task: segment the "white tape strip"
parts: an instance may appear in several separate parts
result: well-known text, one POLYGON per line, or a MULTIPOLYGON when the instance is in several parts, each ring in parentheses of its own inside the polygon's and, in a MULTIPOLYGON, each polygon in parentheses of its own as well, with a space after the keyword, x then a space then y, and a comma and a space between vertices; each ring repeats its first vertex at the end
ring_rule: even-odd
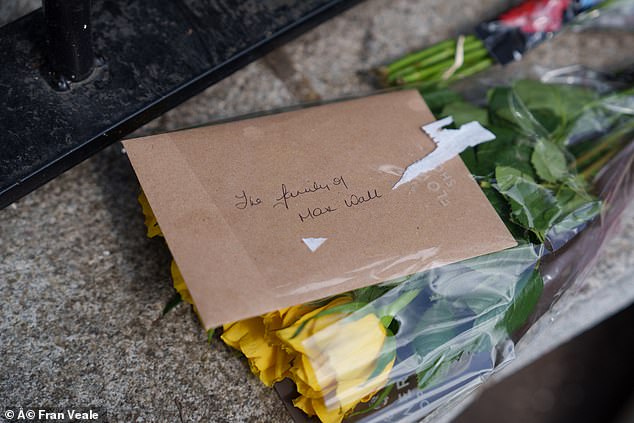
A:
POLYGON ((426 156, 407 167, 398 182, 394 185, 393 189, 411 181, 420 175, 432 170, 458 155, 467 148, 495 139, 495 135, 483 127, 476 121, 470 122, 463 125, 458 129, 445 129, 444 127, 453 123, 453 117, 450 116, 424 126, 421 129, 431 137, 436 144, 436 149, 426 156))
POLYGON ((442 75, 442 79, 445 80, 449 79, 464 63, 464 45, 465 37, 462 35, 460 35, 457 40, 456 46, 456 50, 454 62, 451 67, 446 70, 442 75))

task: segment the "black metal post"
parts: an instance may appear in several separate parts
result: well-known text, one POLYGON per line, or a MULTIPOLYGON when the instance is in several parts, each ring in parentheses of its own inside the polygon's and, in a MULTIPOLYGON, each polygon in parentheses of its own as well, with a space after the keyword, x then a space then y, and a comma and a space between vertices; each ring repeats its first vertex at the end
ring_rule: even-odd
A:
POLYGON ((38 10, 0 28, 0 209, 41 185, 147 122, 282 44, 362 0, 198 0, 176 1, 142 0, 44 0, 45 12, 38 10), (96 57, 93 63, 90 41, 91 24, 96 30, 92 33, 96 57), (70 84, 89 73, 93 65, 94 71, 81 82, 70 84), (57 90, 73 88, 61 94, 51 89, 51 85, 57 90))
POLYGON ((50 71, 56 84, 57 89, 68 90, 68 82, 75 82, 87 78, 93 69, 95 61, 91 38, 90 9, 90 0, 43 0, 43 8, 45 16, 48 36, 48 59, 50 63, 50 71))

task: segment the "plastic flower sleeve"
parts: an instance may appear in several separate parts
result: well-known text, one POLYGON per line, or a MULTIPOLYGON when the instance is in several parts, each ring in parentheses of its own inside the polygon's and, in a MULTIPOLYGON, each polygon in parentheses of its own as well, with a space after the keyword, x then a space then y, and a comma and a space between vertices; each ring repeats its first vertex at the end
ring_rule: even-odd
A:
POLYGON ((601 25, 612 25, 611 27, 621 27, 625 24, 611 17, 618 16, 631 11, 631 0, 604 1, 600 0, 528 0, 502 14, 498 18, 481 24, 475 29, 478 36, 498 63, 505 64, 515 60, 519 60, 526 52, 563 29, 565 25, 571 23, 580 27, 594 24, 601 25), (594 22, 600 18, 600 23, 594 22))
POLYGON ((566 29, 581 30, 588 28, 597 28, 617 30, 634 30, 634 0, 525 0, 494 19, 480 23, 475 29, 475 35, 461 35, 454 39, 445 40, 417 51, 411 52, 391 62, 377 68, 372 72, 383 86, 407 85, 414 84, 428 92, 432 89, 451 86, 463 79, 479 73, 496 64, 504 65, 521 59, 528 51, 566 29))
MULTIPOLYGON (((444 402, 479 385, 496 367, 513 357, 513 344, 509 337, 518 338, 528 325, 549 308, 556 299, 588 270, 596 257, 600 246, 614 228, 614 223, 632 195, 632 148, 622 153, 615 171, 606 176, 611 183, 604 194, 618 195, 619 200, 608 209, 602 218, 594 219, 583 232, 559 250, 550 252, 528 245, 427 272, 406 282, 330 327, 325 333, 337 331, 345 333, 345 344, 361 346, 356 335, 345 330, 349 322, 366 314, 382 315, 392 305, 416 292, 415 298, 394 316, 396 332, 386 344, 381 355, 362 360, 360 365, 375 365, 378 369, 385 361, 392 370, 384 388, 367 403, 360 402, 348 419, 366 421, 416 421, 444 402)), ((324 402, 340 412, 347 412, 340 404, 346 396, 340 389, 323 397, 324 402)), ((317 353, 314 359, 320 369, 328 368, 328 361, 323 361, 317 353)), ((294 402, 300 406, 308 400, 300 395, 294 402)), ((353 396, 355 391, 349 388, 347 396, 353 396)), ((329 416, 312 413, 325 420, 329 416)))
MULTIPOLYGON (((331 415, 319 414, 322 407, 353 420, 370 421, 414 421, 424 416, 444 401, 479 384, 494 368, 513 356, 513 343, 554 301, 589 270, 603 242, 612 231, 619 215, 632 197, 633 125, 632 92, 627 90, 603 96, 589 89, 522 81, 508 88, 497 88, 489 93, 489 112, 480 117, 496 133, 509 135, 508 146, 502 137, 490 144, 484 144, 465 154, 465 160, 489 197, 522 244, 515 248, 423 272, 401 281, 360 308, 340 309, 351 313, 324 330, 303 340, 303 344, 320 345, 319 339, 336 332, 350 350, 359 345, 354 368, 375 367, 375 378, 386 368, 392 369, 384 387, 368 402, 352 388, 344 372, 334 372, 326 354, 318 348, 312 348, 311 362, 316 369, 316 384, 325 387, 323 398, 307 400, 299 388, 294 404, 325 421, 331 421, 331 415), (370 315, 385 324, 386 332, 381 353, 364 356, 361 338, 346 329, 352 322, 370 315), (585 126, 589 115, 594 116, 592 131, 585 126), (305 406, 319 401, 319 407, 305 406), (358 405, 350 412, 355 399, 358 405)), ((458 113, 457 123, 481 114, 482 110, 453 99, 439 115, 458 113)), ((370 378, 369 387, 378 382, 370 378)))
MULTIPOLYGON (((513 346, 508 340, 508 333, 518 328, 528 316, 541 292, 541 279, 534 269, 538 254, 530 244, 439 268, 413 276, 354 312, 318 332, 313 332, 305 327, 292 334, 302 339, 296 350, 304 353, 315 376, 313 388, 322 393, 321 398, 309 398, 315 414, 324 421, 328 421, 333 409, 338 417, 349 414, 347 410, 368 398, 370 393, 381 391, 372 401, 356 408, 356 415, 370 421, 402 421, 404 416, 419 417, 448 395, 470 386, 499 363, 512 356, 513 346), (400 385, 393 398, 389 397, 396 385, 400 385), (302 337, 302 330, 308 330, 308 337, 302 337), (402 388, 407 385, 410 389, 404 392, 402 388), (386 399, 389 406, 381 406, 386 399)), ((293 402, 302 405, 308 397, 299 386, 300 397, 293 402)))
POLYGON ((624 210, 631 202, 634 197, 634 135, 630 134, 630 142, 623 150, 606 165, 602 169, 595 179, 594 187, 605 205, 602 209, 600 216, 594 219, 576 236, 558 250, 546 256, 542 261, 542 273, 544 277, 544 291, 533 313, 523 328, 514 336, 518 339, 524 331, 551 307, 554 302, 565 292, 579 285, 590 270, 600 254, 601 248, 619 228, 620 219, 624 210))
POLYGON ((588 13, 581 14, 571 23, 572 29, 605 29, 634 30, 634 1, 630 0, 608 0, 592 10, 588 13))
MULTIPOLYGON (((497 139, 465 150, 460 157, 519 245, 515 247, 451 264, 439 263, 427 270, 365 288, 224 325, 220 339, 243 353, 255 375, 268 386, 275 385, 298 422, 310 418, 326 422, 353 421, 417 421, 441 404, 481 383, 492 371, 514 356, 514 342, 562 293, 581 280, 597 256, 601 246, 615 228, 622 211, 633 197, 634 121, 632 88, 621 86, 610 92, 609 84, 580 86, 526 80, 490 89, 486 99, 477 106, 450 92, 436 92, 424 97, 437 118, 452 116, 456 127, 475 120, 494 133, 497 139)), ((190 302, 185 282, 174 264, 171 272, 181 297, 190 302)), ((150 235, 161 234, 147 204, 143 204, 150 235)), ((441 168, 430 172, 439 175, 441 168)))

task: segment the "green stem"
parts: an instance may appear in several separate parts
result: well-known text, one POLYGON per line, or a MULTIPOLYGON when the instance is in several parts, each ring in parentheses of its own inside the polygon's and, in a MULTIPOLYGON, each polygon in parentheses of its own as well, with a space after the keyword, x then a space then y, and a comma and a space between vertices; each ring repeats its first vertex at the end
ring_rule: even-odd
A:
POLYGON ((607 150, 621 143, 622 138, 634 131, 634 120, 631 120, 617 130, 606 135, 599 139, 595 146, 578 157, 572 165, 573 166, 580 170, 592 164, 598 155, 600 155, 607 150))
POLYGON ((492 66, 493 66, 494 62, 492 58, 488 57, 488 52, 487 54, 487 58, 474 64, 470 66, 459 69, 450 79, 451 81, 464 78, 485 70, 492 66))
MULTIPOLYGON (((426 67, 446 60, 453 64, 456 52, 456 46, 454 45, 449 48, 445 49, 407 66, 387 74, 387 79, 389 83, 399 78, 422 69, 426 67)), ((465 58, 478 52, 486 51, 486 49, 480 40, 476 40, 469 43, 465 42, 464 47, 464 54, 465 58)))
MULTIPOLYGON (((389 76, 388 78, 388 82, 392 83, 397 80, 405 78, 417 72, 425 71, 432 66, 445 69, 451 68, 455 61, 455 52, 449 51, 444 53, 446 58, 442 60, 432 60, 421 62, 420 66, 418 65, 406 68, 389 76)), ((472 62, 480 58, 487 57, 489 52, 486 49, 482 48, 480 49, 474 49, 465 52, 463 58, 463 66, 467 63, 472 62)))
POLYGON ((602 156, 602 158, 593 163, 584 170, 581 175, 585 181, 591 181, 594 177, 609 160, 620 151, 620 148, 615 148, 602 156))
POLYGON ((444 60, 447 59, 452 58, 455 54, 452 49, 450 50, 444 50, 437 53, 431 56, 414 64, 401 69, 388 75, 387 80, 390 83, 414 73, 421 71, 424 72, 427 67, 438 64, 443 63, 448 63, 444 60))
POLYGON ((418 295, 421 291, 421 289, 412 289, 404 292, 394 301, 378 310, 378 316, 382 318, 383 317, 388 316, 393 317, 400 311, 413 301, 418 295))
POLYGON ((419 61, 444 49, 451 46, 455 41, 453 40, 446 40, 436 44, 423 50, 418 51, 407 55, 400 59, 390 64, 386 67, 388 73, 394 72, 397 70, 419 61))
MULTIPOLYGON (((426 48, 407 55, 391 63, 385 67, 385 70, 389 75, 403 68, 420 61, 439 52, 449 48, 451 49, 455 49, 456 40, 450 39, 451 40, 446 40, 426 48)), ((465 44, 482 43, 479 39, 473 35, 469 35, 465 37, 465 44)))
POLYGON ((445 71, 451 66, 451 62, 442 62, 427 68, 414 72, 403 77, 398 79, 397 82, 400 86, 401 85, 418 82, 422 82, 430 80, 430 77, 434 75, 441 75, 445 71))
POLYGON ((492 59, 488 57, 488 53, 486 53, 486 58, 476 57, 471 58, 447 80, 443 80, 443 75, 446 70, 449 69, 453 62, 444 63, 425 70, 425 72, 421 71, 407 76, 397 81, 400 85, 420 83, 446 83, 461 79, 487 69, 493 65, 494 63, 492 59))

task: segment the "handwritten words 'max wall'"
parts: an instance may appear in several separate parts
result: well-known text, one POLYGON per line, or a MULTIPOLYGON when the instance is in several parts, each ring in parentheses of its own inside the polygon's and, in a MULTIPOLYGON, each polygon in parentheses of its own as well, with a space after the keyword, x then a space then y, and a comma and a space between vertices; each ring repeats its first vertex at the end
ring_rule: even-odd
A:
POLYGON ((240 210, 247 210, 266 206, 285 210, 298 209, 296 216, 302 223, 332 213, 361 206, 384 197, 376 188, 370 188, 358 192, 350 187, 343 176, 339 176, 326 181, 313 181, 310 185, 300 186, 289 186, 282 182, 277 198, 264 199, 256 194, 242 190, 240 194, 235 195, 236 202, 233 206, 240 210), (304 205, 308 199, 312 200, 310 205, 304 205), (327 193, 336 195, 326 196, 327 193), (320 202, 316 207, 315 202, 320 202))

